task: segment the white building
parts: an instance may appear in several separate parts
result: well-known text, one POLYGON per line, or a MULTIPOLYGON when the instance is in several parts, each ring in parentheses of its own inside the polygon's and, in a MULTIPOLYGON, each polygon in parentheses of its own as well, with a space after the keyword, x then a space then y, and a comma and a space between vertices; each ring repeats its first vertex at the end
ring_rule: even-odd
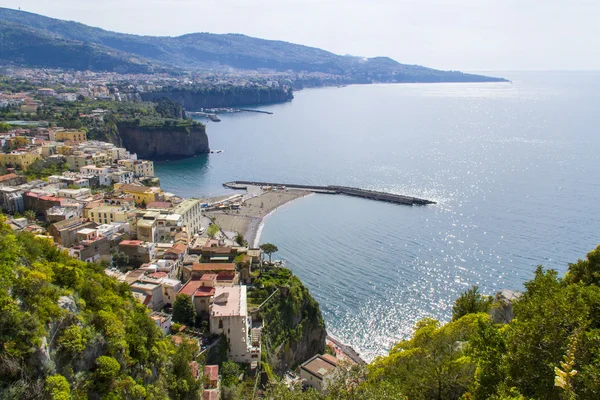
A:
POLYGON ((201 221, 201 204, 200 200, 196 199, 186 199, 180 203, 174 208, 173 213, 181 215, 182 219, 181 221, 183 225, 187 228, 187 232, 192 235, 198 232, 202 228, 201 221))
POLYGON ((309 386, 319 391, 325 390, 329 380, 334 376, 334 372, 337 367, 338 363, 336 358, 328 354, 316 355, 311 358, 302 364, 300 368, 300 376, 306 386, 309 386))
POLYGON ((251 329, 252 325, 251 317, 248 316, 247 307, 246 286, 238 286, 228 287, 216 286, 213 303, 210 306, 210 330, 212 334, 223 334, 228 338, 230 346, 228 352, 228 358, 236 362, 245 363, 260 362, 260 332, 251 329))

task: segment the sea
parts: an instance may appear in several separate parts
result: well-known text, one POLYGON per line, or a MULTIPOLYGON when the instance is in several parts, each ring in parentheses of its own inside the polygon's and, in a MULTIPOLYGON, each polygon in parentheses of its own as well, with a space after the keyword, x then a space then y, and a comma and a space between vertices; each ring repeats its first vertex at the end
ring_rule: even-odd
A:
POLYGON ((297 92, 290 103, 256 107, 274 114, 246 113, 221 115, 221 123, 206 123, 211 147, 224 152, 177 161, 156 163, 156 172, 165 190, 190 198, 227 194, 221 183, 234 180, 252 180, 324 185, 346 185, 436 200, 436 206, 403 206, 343 196, 314 194, 287 204, 267 217, 261 229, 260 243, 271 242, 280 248, 273 258, 281 259, 299 276, 319 303, 329 332, 357 350, 366 361, 387 353, 394 344, 411 336, 416 322, 427 317, 449 321, 453 302, 459 294, 476 284, 484 294, 493 295, 501 289, 522 290, 538 265, 558 270, 561 274, 600 243, 600 72, 487 72, 511 80, 507 83, 383 84, 312 89, 297 92))

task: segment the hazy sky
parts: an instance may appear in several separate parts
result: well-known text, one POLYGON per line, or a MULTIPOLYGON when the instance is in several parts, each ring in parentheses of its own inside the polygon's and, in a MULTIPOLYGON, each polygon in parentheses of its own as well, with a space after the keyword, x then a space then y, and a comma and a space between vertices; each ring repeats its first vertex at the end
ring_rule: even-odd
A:
POLYGON ((389 56, 401 62, 446 69, 475 70, 531 70, 600 69, 600 0, 274 0, 0 0, 0 6, 20 9, 57 18, 72 20, 114 31, 140 34, 173 36, 191 32, 240 33, 263 38, 283 40, 322 48, 336 53, 364 56, 389 56))

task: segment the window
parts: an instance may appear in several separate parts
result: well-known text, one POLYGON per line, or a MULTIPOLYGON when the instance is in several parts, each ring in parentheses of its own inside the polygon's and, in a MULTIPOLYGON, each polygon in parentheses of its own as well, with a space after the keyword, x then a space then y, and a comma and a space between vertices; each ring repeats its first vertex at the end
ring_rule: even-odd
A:
POLYGON ((219 329, 222 329, 223 327, 223 323, 221 319, 219 321, 219 329))

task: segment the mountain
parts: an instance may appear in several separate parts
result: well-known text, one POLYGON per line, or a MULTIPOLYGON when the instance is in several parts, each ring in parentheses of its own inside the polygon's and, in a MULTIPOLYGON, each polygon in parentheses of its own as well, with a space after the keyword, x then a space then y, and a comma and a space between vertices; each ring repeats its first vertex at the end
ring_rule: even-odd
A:
POLYGON ((459 82, 504 81, 504 79, 463 73, 456 71, 442 71, 415 65, 401 64, 387 57, 366 58, 335 54, 316 48, 280 41, 260 39, 238 34, 193 33, 176 37, 158 37, 116 33, 74 22, 55 19, 31 13, 4 8, 0 8, 0 62, 17 63, 35 66, 114 71, 121 72, 141 72, 161 70, 210 69, 226 66, 244 70, 254 70, 262 68, 283 71, 326 73, 345 77, 347 82, 366 83, 375 82, 459 82))

